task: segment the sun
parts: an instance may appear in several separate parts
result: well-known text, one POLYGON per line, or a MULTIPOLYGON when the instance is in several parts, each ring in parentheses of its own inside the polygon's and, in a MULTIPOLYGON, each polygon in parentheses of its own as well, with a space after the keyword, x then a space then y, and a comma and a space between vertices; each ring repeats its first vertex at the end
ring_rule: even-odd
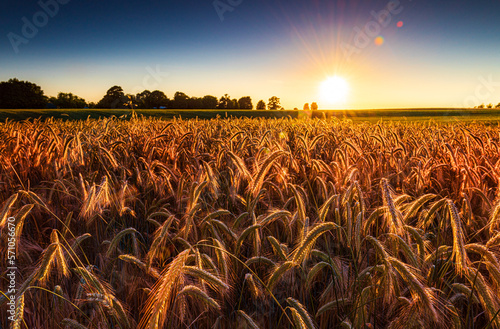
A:
POLYGON ((330 77, 321 83, 319 93, 321 100, 324 104, 323 106, 336 106, 343 105, 346 103, 349 92, 349 85, 345 79, 338 76, 334 76, 330 77))

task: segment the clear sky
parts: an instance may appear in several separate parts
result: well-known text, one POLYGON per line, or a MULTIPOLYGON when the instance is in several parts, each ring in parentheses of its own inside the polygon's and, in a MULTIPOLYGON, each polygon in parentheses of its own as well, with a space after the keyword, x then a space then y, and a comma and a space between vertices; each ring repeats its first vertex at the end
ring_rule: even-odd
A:
POLYGON ((451 1, 397 0, 372 1, 346 0, 217 0, 218 12, 212 0, 153 1, 77 0, 18 0, 1 2, 0 10, 0 81, 15 77, 39 84, 50 97, 60 92, 70 92, 96 103, 112 85, 121 85, 126 93, 136 93, 146 89, 164 91, 170 99, 177 90, 192 96, 213 95, 219 97, 227 93, 234 98, 250 95, 256 105, 258 100, 278 96, 286 108, 302 107, 304 103, 316 101, 323 108, 459 107, 500 102, 500 0, 455 0, 451 1), (333 76, 341 77, 348 85, 347 93, 333 101, 320 92, 322 82, 333 76), (28 27, 33 24, 37 31, 28 27))

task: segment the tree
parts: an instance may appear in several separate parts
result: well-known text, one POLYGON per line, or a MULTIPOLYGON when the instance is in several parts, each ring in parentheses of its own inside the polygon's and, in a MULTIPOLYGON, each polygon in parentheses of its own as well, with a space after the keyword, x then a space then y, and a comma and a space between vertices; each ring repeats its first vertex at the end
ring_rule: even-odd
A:
POLYGON ((274 96, 269 99, 268 108, 270 110, 278 110, 282 109, 280 102, 280 98, 274 96))
POLYGON ((266 105, 264 101, 263 100, 259 100, 259 102, 257 104, 256 109, 259 110, 266 110, 266 105))
POLYGON ((231 99, 228 94, 226 94, 220 98, 217 108, 220 109, 229 109, 232 107, 231 104, 232 103, 231 99))
POLYGON ((253 109, 253 106, 251 98, 252 97, 246 96, 241 98, 238 101, 239 109, 249 109, 249 110, 253 109))
POLYGON ((218 100, 215 96, 207 95, 202 98, 202 108, 205 109, 216 109, 218 104, 218 100))
POLYGON ((171 108, 176 109, 186 109, 188 108, 188 104, 189 96, 182 92, 176 92, 173 100, 171 103, 171 108))
POLYGON ((237 99, 232 99, 231 104, 231 108, 234 109, 240 109, 240 107, 237 99))
POLYGON ((315 102, 314 101, 311 105, 311 110, 314 111, 318 110, 318 104, 315 102))
POLYGON ((96 108, 108 109, 115 108, 124 108, 128 107, 130 101, 129 97, 125 96, 123 89, 119 86, 114 86, 109 89, 104 97, 97 103, 96 108))
POLYGON ((45 108, 47 104, 47 98, 39 85, 26 81, 21 81, 15 78, 0 83, 0 108, 9 109, 38 109, 45 108))
POLYGON ((310 110, 309 105, 309 103, 305 103, 303 109, 305 111, 309 111, 310 110))
POLYGON ((203 107, 203 103, 202 98, 194 97, 193 97, 188 100, 188 108, 191 109, 202 109, 203 107))
POLYGON ((84 99, 72 94, 73 93, 62 93, 62 92, 58 94, 57 99, 56 97, 52 97, 49 99, 49 103, 52 103, 56 108, 67 109, 74 109, 83 108, 87 106, 87 104, 85 100, 84 99))
POLYGON ((299 110, 296 106, 294 109, 294 111, 298 111, 299 110))
POLYGON ((168 106, 169 100, 167 96, 166 96, 164 92, 158 90, 154 90, 149 96, 148 101, 152 108, 158 108, 165 107, 165 108, 168 106))
POLYGON ((499 102, 496 106, 496 108, 500 108, 500 104, 499 102))
POLYGON ((151 91, 147 90, 145 90, 142 92, 137 94, 135 98, 136 98, 136 103, 138 108, 141 109, 148 109, 152 108, 152 105, 150 105, 150 101, 151 91))

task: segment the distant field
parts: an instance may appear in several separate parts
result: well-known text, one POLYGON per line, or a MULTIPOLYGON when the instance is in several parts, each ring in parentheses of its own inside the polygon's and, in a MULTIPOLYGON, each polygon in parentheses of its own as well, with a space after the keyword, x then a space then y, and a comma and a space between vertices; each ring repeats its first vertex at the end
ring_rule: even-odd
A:
MULTIPOLYGON (((438 121, 453 121, 457 120, 464 121, 500 121, 500 109, 494 109, 382 109, 350 110, 326 110, 313 112, 295 111, 291 110, 283 111, 230 110, 162 110, 153 109, 149 110, 135 110, 136 114, 150 117, 170 119, 177 118, 189 119, 193 118, 208 119, 218 117, 246 117, 250 118, 265 117, 287 117, 296 118, 312 116, 329 118, 334 117, 351 119, 355 121, 402 120, 408 119, 421 121, 432 119, 438 121)), ((15 120, 23 120, 31 118, 45 118, 50 117, 74 120, 90 118, 104 118, 113 116, 127 118, 131 117, 132 111, 124 109, 113 110, 97 109, 81 109, 13 110, 0 110, 0 121, 8 119, 15 120)))

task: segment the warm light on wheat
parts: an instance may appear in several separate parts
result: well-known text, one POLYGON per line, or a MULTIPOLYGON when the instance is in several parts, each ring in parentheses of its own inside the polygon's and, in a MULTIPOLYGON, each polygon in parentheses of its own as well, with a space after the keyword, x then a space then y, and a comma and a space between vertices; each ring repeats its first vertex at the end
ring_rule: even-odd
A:
MULTIPOLYGON (((44 120, 8 121, 0 123, 0 232, 12 231, 16 241, 10 245, 5 237, 0 240, 1 268, 8 268, 8 249, 16 250, 17 286, 13 326, 19 328, 222 328, 407 328, 499 328, 500 291, 499 250, 500 245, 499 186, 500 140, 497 125, 489 123, 369 122, 315 119, 260 119, 166 120, 134 116, 129 120, 114 118, 78 121, 44 120)), ((336 102, 346 96, 342 80, 325 82, 325 95, 336 102)), ((0 289, 5 294, 9 280, 3 271, 0 289)), ((3 313, 8 301, 0 296, 0 307, 3 313)), ((10 326, 3 317, 0 321, 1 328, 10 326)))

